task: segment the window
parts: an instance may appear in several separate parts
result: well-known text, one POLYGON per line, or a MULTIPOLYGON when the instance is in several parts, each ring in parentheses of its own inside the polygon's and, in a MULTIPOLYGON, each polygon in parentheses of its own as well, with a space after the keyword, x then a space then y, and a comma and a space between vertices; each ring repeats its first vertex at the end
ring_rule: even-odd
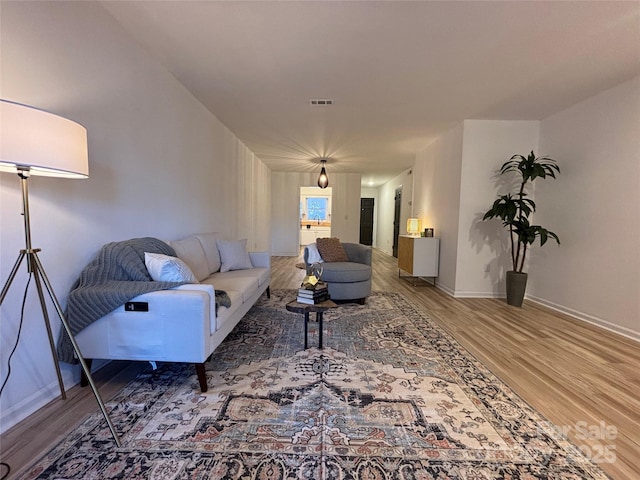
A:
POLYGON ((327 217, 328 197, 308 197, 306 200, 307 219, 311 221, 326 221, 327 217))

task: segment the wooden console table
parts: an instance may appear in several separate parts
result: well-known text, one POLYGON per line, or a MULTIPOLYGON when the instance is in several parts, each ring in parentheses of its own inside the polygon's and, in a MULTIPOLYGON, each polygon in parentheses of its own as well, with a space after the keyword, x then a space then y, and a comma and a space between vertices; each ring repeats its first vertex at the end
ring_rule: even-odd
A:
POLYGON ((405 235, 399 236, 398 251, 398 261, 399 275, 401 278, 401 271, 409 273, 411 277, 433 277, 435 284, 435 279, 438 275, 439 259, 439 238, 431 237, 416 237, 405 235))

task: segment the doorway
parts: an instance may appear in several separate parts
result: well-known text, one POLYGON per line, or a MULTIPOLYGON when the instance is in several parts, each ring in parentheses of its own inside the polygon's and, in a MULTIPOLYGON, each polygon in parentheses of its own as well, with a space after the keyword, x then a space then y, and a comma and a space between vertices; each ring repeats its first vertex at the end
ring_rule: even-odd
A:
POLYGON ((299 242, 301 247, 315 242, 317 237, 331 237, 331 231, 332 187, 322 189, 315 187, 300 187, 300 211, 299 215, 300 229, 299 242))
POLYGON ((398 241, 400 229, 401 204, 402 194, 402 187, 398 187, 395 191, 394 202, 394 210, 393 233, 393 245, 392 249, 393 257, 397 258, 398 254, 398 241))
POLYGON ((371 246, 373 243, 373 232, 374 210, 374 198, 361 198, 360 227, 359 243, 365 245, 371 246))

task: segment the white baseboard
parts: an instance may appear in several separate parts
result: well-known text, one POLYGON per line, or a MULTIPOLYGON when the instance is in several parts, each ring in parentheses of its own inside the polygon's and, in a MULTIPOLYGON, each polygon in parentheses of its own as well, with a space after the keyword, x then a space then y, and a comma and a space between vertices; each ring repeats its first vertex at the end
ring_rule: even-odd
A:
MULTIPOLYGON (((57 377, 54 376, 54 381, 13 405, 8 408, 3 408, 0 417, 0 433, 3 433, 38 410, 52 401, 61 397, 60 389, 58 384, 57 377)), ((74 385, 74 380, 70 372, 62 372, 66 391, 68 389, 67 385, 74 385)))
MULTIPOLYGON (((9 429, 28 417, 52 401, 62 397, 56 376, 52 382, 8 408, 3 408, 0 414, 0 433, 4 433, 9 429)), ((61 372, 66 391, 80 382, 80 369, 73 369, 73 371, 66 369, 61 372)), ((93 374, 111 362, 106 360, 94 360, 91 370, 93 374)))
POLYGON ((640 342, 640 332, 629 329, 612 323, 605 320, 549 301, 541 298, 529 295, 525 295, 525 299, 544 306, 559 312, 570 316, 578 320, 586 322, 615 333, 635 341, 640 342))
POLYGON ((491 292, 483 292, 461 291, 457 291, 452 295, 456 298, 505 298, 507 295, 499 293, 491 292))
POLYGON ((455 292, 451 289, 439 283, 436 278, 435 285, 435 287, 449 295, 453 297, 455 297, 455 292))
MULTIPOLYGON (((525 299, 570 316, 578 320, 583 321, 623 336, 635 341, 640 342, 640 332, 614 324, 603 319, 549 301, 544 299, 526 294, 525 299)), ((455 298, 495 298, 497 299, 506 298, 506 294, 502 293, 459 291, 454 291, 436 283, 436 287, 455 298)))

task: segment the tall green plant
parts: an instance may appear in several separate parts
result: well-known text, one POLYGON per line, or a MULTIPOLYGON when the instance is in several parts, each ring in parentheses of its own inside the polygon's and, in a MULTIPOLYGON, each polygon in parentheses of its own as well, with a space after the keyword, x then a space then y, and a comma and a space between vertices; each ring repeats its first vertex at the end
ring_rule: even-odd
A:
POLYGON ((483 220, 498 218, 502 220, 504 226, 509 229, 510 236, 513 271, 521 273, 524 267, 528 246, 532 245, 538 237, 542 247, 550 237, 560 244, 558 236, 554 233, 539 225, 530 225, 529 216, 536 211, 535 202, 526 195, 527 184, 539 177, 544 178, 549 177, 554 178, 561 172, 556 161, 548 157, 536 157, 533 151, 526 157, 519 155, 515 155, 508 161, 503 164, 500 170, 501 175, 513 172, 520 173, 521 179, 518 191, 514 196, 510 193, 499 196, 490 209, 483 215, 483 220))

